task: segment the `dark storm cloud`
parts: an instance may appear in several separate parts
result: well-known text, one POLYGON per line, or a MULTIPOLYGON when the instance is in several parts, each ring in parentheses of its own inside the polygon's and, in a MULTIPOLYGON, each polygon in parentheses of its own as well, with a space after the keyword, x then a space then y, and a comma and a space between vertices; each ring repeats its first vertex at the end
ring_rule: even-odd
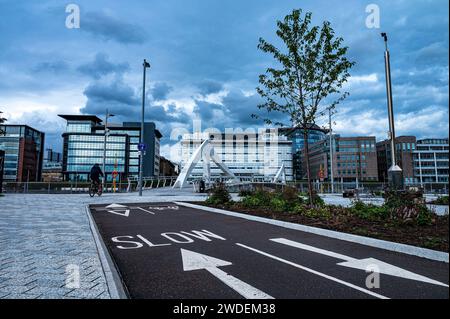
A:
POLYGON ((238 128, 260 127, 265 126, 264 119, 270 119, 274 122, 282 122, 289 126, 289 122, 285 115, 278 112, 269 113, 264 109, 258 109, 257 107, 262 101, 258 95, 247 95, 237 88, 232 88, 222 100, 221 104, 210 103, 203 101, 196 101, 196 106, 194 110, 195 115, 203 121, 203 126, 214 127, 219 129, 230 128, 238 128), (252 117, 252 114, 258 115, 258 118, 252 117))
POLYGON ((213 80, 204 80, 199 83, 198 86, 200 89, 200 94, 205 95, 216 93, 217 93, 223 89, 223 83, 213 80))
POLYGON ((164 82, 156 82, 150 92, 153 99, 158 100, 164 100, 166 99, 168 94, 174 89, 166 83, 164 82))
POLYGON ((65 61, 51 61, 49 62, 41 62, 32 67, 32 71, 35 72, 41 72, 58 73, 66 71, 70 68, 68 63, 65 61))
POLYGON ((122 73, 129 70, 129 63, 119 63, 115 64, 109 61, 108 55, 104 53, 97 53, 93 61, 79 66, 77 69, 82 73, 89 76, 93 77, 94 79, 98 79, 103 76, 112 73, 122 73))
POLYGON ((86 31, 105 40, 112 40, 126 44, 142 44, 146 38, 146 32, 138 25, 126 22, 112 16, 99 12, 89 12, 83 15, 81 30, 86 31))
MULTIPOLYGON (((113 114, 121 121, 139 121, 141 117, 141 107, 142 103, 141 96, 138 90, 127 84, 120 78, 116 78, 114 81, 105 83, 99 82, 92 83, 85 89, 84 94, 87 99, 85 106, 80 111, 84 114, 88 114, 101 115, 105 113, 106 109, 113 114)), ((149 98, 146 102, 146 111, 145 116, 147 121, 154 121, 168 124, 183 123, 188 123, 191 117, 182 110, 177 110, 174 105, 168 105, 166 110, 163 106, 155 104, 156 100, 149 98)))

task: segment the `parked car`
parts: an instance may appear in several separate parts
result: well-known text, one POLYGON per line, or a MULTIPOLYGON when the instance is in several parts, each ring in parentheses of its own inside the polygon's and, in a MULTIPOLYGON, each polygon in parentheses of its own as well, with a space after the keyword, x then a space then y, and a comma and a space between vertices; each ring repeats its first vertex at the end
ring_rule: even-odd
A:
POLYGON ((343 198, 354 198, 356 194, 357 190, 355 189, 348 189, 344 190, 343 194, 343 198))

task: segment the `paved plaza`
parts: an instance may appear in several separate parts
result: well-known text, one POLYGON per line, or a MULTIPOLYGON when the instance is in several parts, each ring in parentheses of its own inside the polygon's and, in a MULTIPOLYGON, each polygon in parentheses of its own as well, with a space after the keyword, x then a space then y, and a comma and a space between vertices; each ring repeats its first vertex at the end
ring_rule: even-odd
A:
POLYGON ((86 194, 56 194, 52 195, 44 194, 5 194, 0 200, 0 298, 110 298, 109 292, 89 223, 85 208, 87 204, 95 204, 117 202, 164 201, 191 201, 204 199, 206 195, 196 194, 190 190, 184 191, 165 188, 144 191, 144 196, 140 197, 136 193, 124 194, 105 194, 100 197, 91 198, 86 194), (79 285, 73 284, 72 278, 74 268, 79 271, 79 285))

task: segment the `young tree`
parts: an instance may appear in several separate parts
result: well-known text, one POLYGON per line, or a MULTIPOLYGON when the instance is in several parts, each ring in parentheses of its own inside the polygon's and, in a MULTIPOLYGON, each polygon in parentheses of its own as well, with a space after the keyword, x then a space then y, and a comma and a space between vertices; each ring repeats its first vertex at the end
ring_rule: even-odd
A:
MULTIPOLYGON (((269 66, 264 74, 259 76, 260 85, 256 90, 265 101, 257 107, 267 110, 269 116, 271 112, 280 112, 285 114, 293 128, 301 129, 304 137, 304 150, 310 203, 313 204, 313 194, 309 158, 309 147, 308 140, 309 130, 324 113, 326 109, 335 107, 348 96, 349 92, 341 92, 343 85, 350 75, 349 71, 355 63, 345 58, 349 47, 343 46, 343 39, 336 36, 329 22, 325 21, 321 26, 311 26, 312 13, 307 12, 302 19, 302 10, 294 10, 281 21, 278 21, 276 34, 282 41, 284 46, 281 50, 260 37, 258 47, 263 52, 271 54, 281 67, 277 69, 269 66), (323 102, 327 98, 327 103, 323 102)), ((284 126, 285 124, 278 122, 274 122, 268 117, 264 119, 266 124, 284 126)), ((258 114, 253 116, 259 118, 258 114)))

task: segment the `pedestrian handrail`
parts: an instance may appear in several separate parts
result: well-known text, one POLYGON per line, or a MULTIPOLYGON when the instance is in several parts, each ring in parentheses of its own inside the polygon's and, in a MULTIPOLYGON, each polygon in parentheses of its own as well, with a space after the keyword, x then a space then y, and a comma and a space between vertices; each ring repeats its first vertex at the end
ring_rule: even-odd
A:
MULTIPOLYGON (((3 192, 6 193, 20 193, 53 194, 62 193, 66 194, 77 193, 88 193, 90 185, 90 181, 62 181, 54 182, 56 181, 42 182, 8 182, 4 181, 2 186, 3 192)), ((137 178, 130 178, 127 182, 121 181, 115 183, 115 189, 112 182, 107 182, 102 192, 131 192, 135 190, 137 186, 137 178)), ((143 179, 143 188, 147 189, 164 187, 168 187, 173 185, 177 177, 169 176, 171 177, 161 176, 159 177, 148 177, 143 179)))

